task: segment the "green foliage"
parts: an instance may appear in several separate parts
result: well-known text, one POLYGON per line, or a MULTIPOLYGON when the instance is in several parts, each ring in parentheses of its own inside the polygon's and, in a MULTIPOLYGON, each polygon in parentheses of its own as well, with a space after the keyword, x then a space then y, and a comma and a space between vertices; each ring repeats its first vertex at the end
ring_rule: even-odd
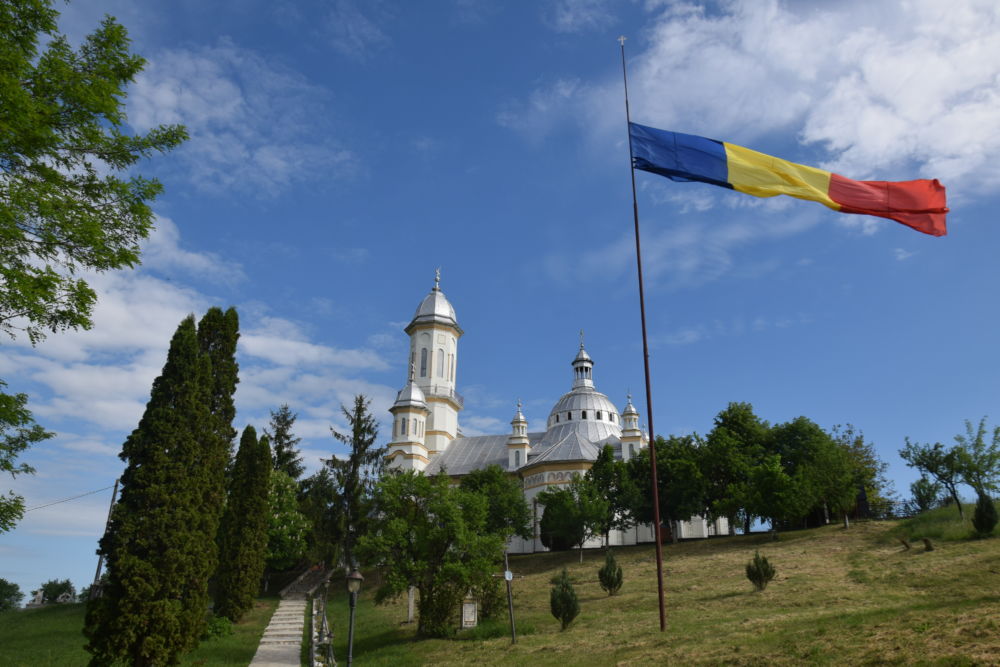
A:
MULTIPOLYGON (((674 521, 687 520, 693 515, 705 513, 707 505, 707 481, 702 473, 702 441, 696 436, 671 436, 665 439, 659 436, 655 439, 652 450, 656 452, 658 489, 661 521, 667 525, 674 521)), ((632 515, 641 523, 652 523, 654 519, 652 493, 647 491, 651 486, 650 460, 651 450, 645 447, 634 457, 628 461, 626 469, 635 490, 642 489, 642 493, 635 492, 632 496, 632 515)))
POLYGON ((0 199, 0 329, 12 336, 23 330, 34 344, 45 332, 88 327, 96 292, 77 275, 84 269, 100 271, 134 266, 138 261, 141 241, 149 235, 153 217, 149 204, 162 189, 159 183, 131 173, 136 162, 152 153, 170 151, 187 137, 182 126, 160 126, 143 135, 126 134, 125 88, 143 68, 145 60, 129 52, 130 43, 125 29, 108 16, 76 51, 57 30, 57 13, 50 0, 9 0, 0 4, 0 128, 0 165, 3 183, 0 199))
POLYGON ((296 481, 300 478, 305 469, 302 463, 302 459, 296 446, 302 439, 293 435, 291 430, 298 415, 292 412, 287 404, 283 404, 277 411, 270 411, 271 417, 269 427, 265 432, 271 442, 273 455, 273 469, 283 471, 296 481))
POLYGON ((634 480, 630 475, 626 462, 614 459, 614 449, 609 445, 605 445, 590 469, 585 473, 585 478, 594 488, 597 494, 606 501, 604 515, 597 530, 605 537, 605 543, 607 546, 610 530, 615 529, 625 530, 635 525, 634 510, 638 499, 641 495, 634 480))
POLYGON ((210 615, 207 620, 202 634, 200 639, 205 640, 211 640, 229 636, 234 633, 233 622, 228 617, 224 616, 210 615))
POLYGON ((769 582, 773 580, 776 573, 775 569, 769 562, 766 557, 760 555, 756 550, 755 555, 753 559, 746 564, 746 576, 752 583, 756 591, 761 591, 765 589, 769 582))
POLYGON ((580 609, 577 596, 565 568, 555 580, 550 595, 550 611, 555 618, 560 621, 562 630, 566 629, 579 613, 580 609))
POLYGON ((272 463, 270 450, 266 435, 257 441, 255 429, 248 425, 243 432, 233 471, 227 505, 220 527, 220 556, 216 582, 214 613, 237 623, 251 608, 258 592, 267 554, 269 521, 271 516, 269 501, 269 487, 272 463))
POLYGON ((0 577, 0 612, 3 612, 19 608, 25 594, 21 592, 18 584, 6 580, 0 577))
MULTIPOLYGON (((457 639, 480 641, 510 637, 510 625, 508 620, 499 618, 482 620, 477 626, 461 631, 458 635, 457 639)), ((519 637, 536 633, 536 628, 532 623, 518 619, 515 622, 516 635, 519 637)))
POLYGON ((466 591, 482 585, 495 569, 502 556, 504 540, 502 536, 489 533, 486 528, 487 504, 482 496, 451 485, 446 475, 430 477, 410 471, 385 476, 376 488, 372 524, 358 542, 358 554, 366 565, 380 567, 383 580, 376 592, 376 602, 382 602, 403 593, 412 585, 419 590, 419 610, 418 635, 443 638, 455 632, 455 616, 466 591))
POLYGON ((991 535, 998 522, 998 516, 996 506, 994 500, 985 494, 979 493, 973 516, 973 526, 978 537, 986 537, 991 535))
POLYGON ((344 529, 343 501, 332 472, 328 467, 324 466, 313 475, 302 480, 299 484, 298 498, 300 510, 309 522, 309 531, 307 535, 307 550, 311 560, 332 563, 338 560, 344 529))
POLYGON ((965 421, 966 435, 959 434, 955 436, 958 465, 963 482, 970 486, 981 496, 1000 489, 1000 427, 993 428, 990 440, 987 437, 989 430, 986 423, 987 419, 983 417, 975 428, 970 420, 965 421))
POLYGON ((365 533, 371 506, 373 489, 381 476, 385 447, 375 447, 378 431, 377 421, 370 411, 370 401, 362 395, 356 395, 351 411, 342 405, 342 412, 350 428, 350 434, 343 434, 331 429, 333 437, 350 448, 346 459, 334 458, 325 460, 325 464, 330 468, 341 491, 344 524, 343 543, 344 562, 351 568, 356 567, 355 548, 359 536, 365 533))
POLYGON ((480 494, 487 502, 487 512, 486 529, 492 534, 505 536, 505 540, 516 534, 526 540, 531 538, 531 511, 525 500, 521 485, 495 464, 482 469, 476 470, 463 477, 460 483, 461 488, 471 492, 480 494))
POLYGON ((595 485, 584 477, 575 475, 567 488, 548 489, 538 494, 537 499, 545 508, 540 525, 540 534, 543 545, 553 550, 562 550, 577 546, 581 551, 581 563, 583 544, 590 538, 600 534, 606 518, 608 502, 601 497, 595 485))
POLYGON ((56 603, 60 595, 67 593, 70 595, 70 602, 76 602, 76 589, 69 579, 59 580, 52 579, 43 583, 39 589, 31 592, 33 596, 40 590, 42 593, 42 599, 44 603, 49 604, 56 603))
POLYGON ((473 587, 473 594, 478 602, 480 619, 497 619, 506 615, 507 609, 505 587, 500 578, 490 576, 481 578, 478 584, 473 587))
POLYGON ((898 453, 906 462, 909 467, 913 467, 920 471, 943 486, 958 509, 960 517, 964 520, 964 512, 958 492, 958 486, 962 481, 962 474, 960 456, 956 447, 946 448, 942 443, 924 444, 911 442, 907 436, 905 440, 905 447, 898 453))
POLYGON ((942 485, 929 479, 926 475, 921 475, 921 477, 910 485, 911 494, 913 498, 913 502, 919 512, 924 512, 939 506, 941 501, 942 485))
MULTIPOLYGON (((34 469, 26 464, 16 462, 16 457, 34 444, 53 437, 53 433, 46 431, 34 421, 32 414, 26 407, 28 396, 22 393, 6 394, 2 390, 7 384, 0 379, 0 473, 8 473, 13 477, 22 474, 34 474, 34 469)), ((10 491, 5 495, 0 493, 0 533, 11 530, 22 517, 24 510, 23 497, 10 491)))
POLYGON ((267 554, 266 564, 270 570, 284 570, 295 565, 304 555, 306 547, 306 536, 310 529, 309 522, 299 509, 297 498, 297 485, 285 472, 271 470, 269 484, 269 512, 267 554))
POLYGON ((763 458, 764 446, 770 428, 767 422, 757 417, 750 403, 732 402, 715 417, 713 428, 706 437, 704 445, 701 449, 700 465, 701 475, 705 481, 705 502, 710 517, 728 517, 732 529, 739 514, 746 514, 747 494, 750 490, 746 482, 750 475, 750 470, 763 458))
POLYGON ((216 424, 210 417, 211 361, 200 351, 194 318, 189 316, 182 321, 171 341, 166 363, 160 376, 154 381, 149 402, 136 430, 125 441, 120 455, 127 465, 122 475, 120 499, 112 509, 109 529, 99 544, 108 566, 108 580, 99 598, 88 601, 85 632, 94 664, 107 664, 122 660, 136 665, 172 664, 200 638, 207 605, 207 581, 215 569, 215 541, 219 508, 206 507, 205 501, 218 495, 209 485, 221 480, 222 470, 207 470, 209 464, 224 467, 224 458, 205 447, 217 445, 216 424))
POLYGON ((605 563, 598 572, 598 576, 600 583, 602 589, 610 595, 615 595, 621 588, 623 581, 623 571, 621 566, 617 562, 611 550, 607 549, 605 563))

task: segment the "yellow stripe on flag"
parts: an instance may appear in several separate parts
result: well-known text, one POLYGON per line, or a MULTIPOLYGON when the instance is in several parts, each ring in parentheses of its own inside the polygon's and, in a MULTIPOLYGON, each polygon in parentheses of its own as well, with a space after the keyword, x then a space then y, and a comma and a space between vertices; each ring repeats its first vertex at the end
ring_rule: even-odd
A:
POLYGON ((728 165, 728 180, 735 190, 760 197, 770 197, 783 194, 802 199, 819 202, 834 210, 840 210, 840 206, 828 196, 831 172, 791 162, 739 146, 724 142, 728 165))

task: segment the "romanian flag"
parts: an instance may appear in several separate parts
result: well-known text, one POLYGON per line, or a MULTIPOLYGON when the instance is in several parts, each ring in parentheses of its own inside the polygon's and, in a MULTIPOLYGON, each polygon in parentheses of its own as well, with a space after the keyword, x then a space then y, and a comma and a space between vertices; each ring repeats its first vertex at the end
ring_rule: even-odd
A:
POLYGON ((675 181, 699 181, 762 197, 783 195, 819 202, 836 211, 889 218, 927 234, 940 237, 946 234, 946 188, 936 179, 893 182, 879 181, 857 181, 820 169, 798 164, 732 144, 697 136, 667 131, 629 123, 634 168, 658 174, 675 181))

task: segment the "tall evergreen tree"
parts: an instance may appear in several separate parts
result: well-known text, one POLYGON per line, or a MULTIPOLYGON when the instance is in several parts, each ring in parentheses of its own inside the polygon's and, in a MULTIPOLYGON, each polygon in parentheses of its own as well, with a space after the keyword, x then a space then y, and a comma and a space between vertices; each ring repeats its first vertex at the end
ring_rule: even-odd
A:
POLYGON ((357 395, 352 410, 342 407, 342 411, 351 430, 349 434, 342 434, 331 428, 332 435, 339 441, 349 446, 350 450, 346 459, 333 458, 324 461, 332 470, 340 488, 344 511, 344 562, 349 569, 356 566, 354 551, 358 536, 363 534, 374 487, 380 477, 385 448, 375 446, 378 430, 377 422, 369 409, 370 401, 362 395, 357 395))
POLYGON ((101 596, 88 601, 85 628, 92 665, 108 665, 119 661, 135 665, 177 664, 179 655, 197 644, 207 607, 207 580, 215 561, 206 562, 206 551, 215 549, 214 533, 206 535, 204 518, 205 480, 214 476, 204 473, 203 433, 211 428, 209 381, 211 373, 209 357, 200 353, 194 318, 190 316, 182 321, 173 337, 163 371, 152 385, 151 397, 138 426, 126 440, 120 456, 128 464, 121 478, 121 496, 112 511, 109 529, 99 545, 109 568, 101 596))
POLYGON ((287 404, 283 404, 277 411, 272 410, 269 427, 265 432, 271 443, 273 455, 273 470, 286 472, 293 479, 298 481, 305 469, 299 452, 295 447, 302 439, 293 435, 291 430, 298 415, 292 412, 287 404))
POLYGON ((226 508, 220 527, 220 561, 216 582, 214 613, 236 622, 251 608, 259 587, 267 554, 269 511, 268 497, 271 468, 271 453, 266 434, 257 440, 255 428, 247 426, 242 435, 234 466, 226 508))

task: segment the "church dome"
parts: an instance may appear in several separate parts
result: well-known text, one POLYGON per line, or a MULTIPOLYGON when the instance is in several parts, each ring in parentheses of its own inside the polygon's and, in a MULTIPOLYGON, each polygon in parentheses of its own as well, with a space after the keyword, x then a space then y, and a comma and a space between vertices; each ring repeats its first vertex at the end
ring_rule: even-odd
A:
POLYGON ((600 442, 612 437, 619 439, 622 433, 619 412, 609 398, 594 387, 590 371, 594 362, 584 349, 582 342, 573 363, 574 371, 574 380, 571 391, 563 395, 551 409, 543 442, 555 442, 573 433, 577 433, 591 442, 600 442))
POLYGON ((425 323, 439 323, 452 326, 461 333, 461 329, 458 325, 455 310, 451 304, 440 289, 440 272, 437 272, 434 286, 431 291, 421 302, 416 310, 413 318, 406 329, 407 333, 414 325, 425 323))
POLYGON ((396 400, 393 407, 421 407, 426 408, 426 399, 424 393, 416 383, 411 380, 403 389, 398 392, 396 400))

